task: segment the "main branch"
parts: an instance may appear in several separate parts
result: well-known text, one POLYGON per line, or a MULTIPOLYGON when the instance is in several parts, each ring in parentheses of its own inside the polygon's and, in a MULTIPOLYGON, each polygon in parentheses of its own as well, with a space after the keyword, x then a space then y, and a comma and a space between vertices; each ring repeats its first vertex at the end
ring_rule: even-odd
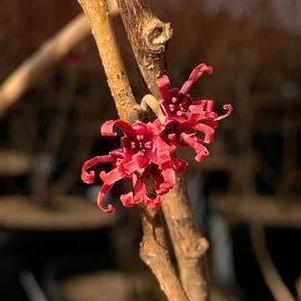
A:
MULTIPOLYGON (((121 119, 125 120, 132 123, 137 119, 139 113, 137 104, 134 98, 120 54, 118 46, 111 25, 108 12, 107 4, 105 0, 78 0, 88 18, 108 80, 108 83, 115 102, 118 113, 121 119)), ((142 220, 144 235, 141 245, 140 254, 142 258, 151 269, 157 278, 162 289, 170 301, 188 301, 177 277, 172 265, 166 248, 164 232, 158 214, 149 211, 145 209, 142 212, 142 220)))
MULTIPOLYGON (((163 211, 167 224, 177 259, 182 284, 186 294, 190 301, 206 301, 209 297, 204 255, 208 247, 208 241, 201 236, 193 220, 191 208, 185 189, 183 181, 180 178, 175 189, 167 195, 163 204, 163 211)), ((164 23, 152 14, 146 0, 127 0, 129 1, 118 0, 122 15, 123 21, 137 61, 142 74, 150 91, 155 97, 159 98, 156 79, 163 74, 166 74, 166 51, 167 43, 173 34, 169 23, 164 23)))
POLYGON ((121 119, 132 122, 137 119, 136 111, 137 105, 130 86, 126 70, 122 61, 119 48, 117 44, 115 35, 110 22, 108 9, 106 1, 94 0, 78 0, 86 15, 88 17, 91 28, 105 71, 110 89, 116 105, 117 111, 121 119))
POLYGON ((135 56, 140 70, 151 93, 156 97, 158 97, 158 90, 155 79, 166 73, 166 51, 167 43, 170 39, 172 35, 172 30, 169 23, 164 23, 153 14, 150 9, 147 1, 137 0, 131 0, 127 1, 121 0, 117 0, 122 13, 121 15, 135 56))

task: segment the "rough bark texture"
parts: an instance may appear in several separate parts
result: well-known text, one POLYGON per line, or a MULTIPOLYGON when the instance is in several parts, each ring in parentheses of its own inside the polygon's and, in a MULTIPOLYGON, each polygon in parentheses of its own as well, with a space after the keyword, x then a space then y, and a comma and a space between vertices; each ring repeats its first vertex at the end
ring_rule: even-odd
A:
POLYGON ((132 93, 132 89, 131 89, 125 68, 120 55, 120 51, 116 41, 114 33, 111 26, 108 9, 106 1, 94 0, 78 0, 89 20, 89 21, 105 71, 110 89, 116 105, 117 111, 121 119, 133 122, 137 119, 137 111, 136 113, 137 104, 132 93))
POLYGON ((140 245, 140 256, 142 259, 149 267, 157 278, 161 288, 165 293, 169 301, 189 301, 183 290, 176 274, 172 266, 166 245, 165 236, 160 214, 155 214, 146 210, 142 210, 142 218, 143 232, 144 234, 143 239, 140 245))
POLYGON ((41 76, 58 63, 65 56, 84 38, 89 34, 89 26, 86 17, 81 14, 69 23, 54 36, 49 39, 30 57, 19 66, 3 83, 0 87, 0 116, 25 93, 30 88, 41 78, 41 76))
POLYGON ((158 89, 154 79, 167 72, 166 71, 166 46, 172 35, 172 30, 169 23, 164 23, 155 16, 152 13, 146 1, 138 0, 129 0, 131 1, 117 0, 122 13, 122 18, 135 56, 139 67, 148 88, 155 97, 158 97, 158 89))
MULTIPOLYGON (((111 26, 108 14, 107 6, 105 0, 78 0, 89 19, 92 30, 108 80, 108 81, 120 118, 129 122, 134 122, 137 118, 137 105, 133 96, 124 67, 122 62, 117 44, 111 26)), ((142 220, 144 235, 141 243, 140 254, 145 263, 149 266, 157 278, 162 289, 169 301, 189 301, 186 296, 182 288, 169 258, 168 251, 166 247, 164 233, 159 214, 143 209, 142 210, 142 220)))
MULTIPOLYGON (((184 188, 184 183, 179 180, 175 189, 167 195, 163 208, 164 216, 166 220, 178 263, 181 280, 186 294, 190 301, 203 301, 208 300, 209 296, 204 260, 203 256, 208 247, 208 242, 199 233, 196 226, 193 221, 191 207, 184 188)), ((172 32, 170 25, 162 22, 151 13, 146 1, 138 0, 127 0, 129 1, 118 0, 119 5, 122 13, 122 18, 137 61, 142 74, 149 89, 153 95, 159 99, 158 90, 156 83, 156 78, 161 75, 167 72, 166 67, 166 58, 165 53, 168 40, 171 38, 172 32)))
POLYGON ((181 281, 187 295, 191 301, 204 300, 208 300, 208 289, 206 267, 205 257, 203 256, 206 252, 208 248, 208 243, 206 239, 201 236, 194 222, 190 205, 182 178, 179 177, 177 185, 165 198, 163 205, 163 211, 166 221, 178 263, 181 281))

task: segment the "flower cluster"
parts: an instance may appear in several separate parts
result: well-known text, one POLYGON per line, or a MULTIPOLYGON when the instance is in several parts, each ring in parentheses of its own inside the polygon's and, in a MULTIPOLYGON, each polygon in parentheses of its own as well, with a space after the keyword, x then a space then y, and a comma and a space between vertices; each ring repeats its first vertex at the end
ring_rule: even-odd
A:
POLYGON ((193 148, 196 154, 195 160, 201 162, 210 154, 205 145, 213 142, 215 131, 219 124, 219 121, 229 116, 233 108, 230 104, 224 105, 225 114, 219 116, 214 110, 214 100, 193 100, 190 94, 191 89, 203 73, 213 74, 213 68, 204 64, 199 64, 192 72, 180 90, 171 87, 169 78, 165 75, 157 80, 158 87, 162 98, 161 109, 164 116, 164 120, 157 119, 152 122, 146 123, 138 121, 132 125, 122 120, 114 120, 106 121, 101 127, 101 136, 117 136, 117 128, 123 133, 119 148, 112 151, 107 155, 94 157, 83 164, 81 178, 86 183, 91 184, 100 179, 103 183, 98 194, 97 205, 108 214, 115 214, 115 207, 111 204, 105 204, 105 197, 115 183, 121 180, 129 180, 132 184, 132 190, 120 196, 121 203, 126 207, 130 207, 141 204, 153 209, 160 208, 162 196, 175 186, 176 174, 184 172, 187 162, 177 157, 175 153, 180 146, 193 148), (101 171, 95 180, 95 168, 98 164, 110 163, 113 167, 109 172, 101 171))

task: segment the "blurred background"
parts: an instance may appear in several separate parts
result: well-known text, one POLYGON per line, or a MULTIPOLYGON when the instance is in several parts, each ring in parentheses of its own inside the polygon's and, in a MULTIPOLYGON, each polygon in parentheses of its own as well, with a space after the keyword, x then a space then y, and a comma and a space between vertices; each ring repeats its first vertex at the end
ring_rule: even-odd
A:
MULTIPOLYGON (((169 73, 174 86, 180 86, 197 63, 203 62, 215 66, 215 76, 204 77, 194 91, 198 97, 215 99, 220 110, 225 102, 234 104, 235 113, 219 127, 217 140, 211 147, 211 157, 200 166, 191 161, 186 180, 197 222, 210 241, 209 267, 213 301, 273 301, 301 300, 300 255, 301 206, 300 201, 301 149, 301 2, 297 0, 152 0, 151 4, 155 13, 163 20, 172 24, 174 35, 168 50, 169 73)), ((116 118, 116 113, 92 36, 88 34, 59 61, 53 65, 20 97, 4 112, 0 112, 0 301, 90 301, 165 300, 150 272, 141 262, 138 255, 141 232, 138 213, 135 209, 127 210, 120 207, 115 217, 106 217, 96 208, 95 201, 99 186, 88 186, 80 182, 80 171, 83 161, 97 154, 104 154, 114 147, 115 141, 99 138, 99 124, 107 119, 116 118)), ((80 13, 80 8, 76 0, 1 0, 0 5, 0 83, 4 81, 16 68, 45 42, 80 13)), ((135 93, 140 99, 139 76, 116 7, 112 4, 112 16, 117 35, 135 93)), ((110 197, 114 200, 122 187, 116 186, 110 197)))

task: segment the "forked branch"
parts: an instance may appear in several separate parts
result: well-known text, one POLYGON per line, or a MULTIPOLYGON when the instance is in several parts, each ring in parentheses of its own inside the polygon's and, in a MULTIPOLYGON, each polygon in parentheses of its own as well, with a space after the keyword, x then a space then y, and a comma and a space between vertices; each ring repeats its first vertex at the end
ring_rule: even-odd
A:
MULTIPOLYGON (((183 181, 179 179, 176 187, 165 198, 163 205, 163 210, 178 263, 181 281, 186 294, 191 301, 203 301, 208 300, 209 296, 204 256, 208 247, 208 243, 206 239, 201 236, 193 220, 191 208, 185 189, 183 181)), ((139 67, 146 83, 151 93, 159 100, 158 89, 156 83, 156 79, 163 74, 167 74, 166 65, 166 53, 167 43, 172 35, 172 30, 169 23, 164 23, 152 14, 147 1, 143 0, 127 0, 129 1, 118 0, 123 21, 139 67)))
MULTIPOLYGON (((78 0, 88 18, 108 80, 108 83, 115 102, 118 113, 121 119, 131 122, 137 121, 138 113, 137 104, 134 98, 120 54, 113 30, 112 29, 107 8, 107 4, 105 0, 78 0)), ((141 245, 140 253, 142 258, 151 269, 157 278, 162 289, 170 301, 188 301, 177 277, 169 258, 168 252, 165 246, 165 237, 159 215, 145 209, 142 212, 142 220, 144 235, 141 245)))

